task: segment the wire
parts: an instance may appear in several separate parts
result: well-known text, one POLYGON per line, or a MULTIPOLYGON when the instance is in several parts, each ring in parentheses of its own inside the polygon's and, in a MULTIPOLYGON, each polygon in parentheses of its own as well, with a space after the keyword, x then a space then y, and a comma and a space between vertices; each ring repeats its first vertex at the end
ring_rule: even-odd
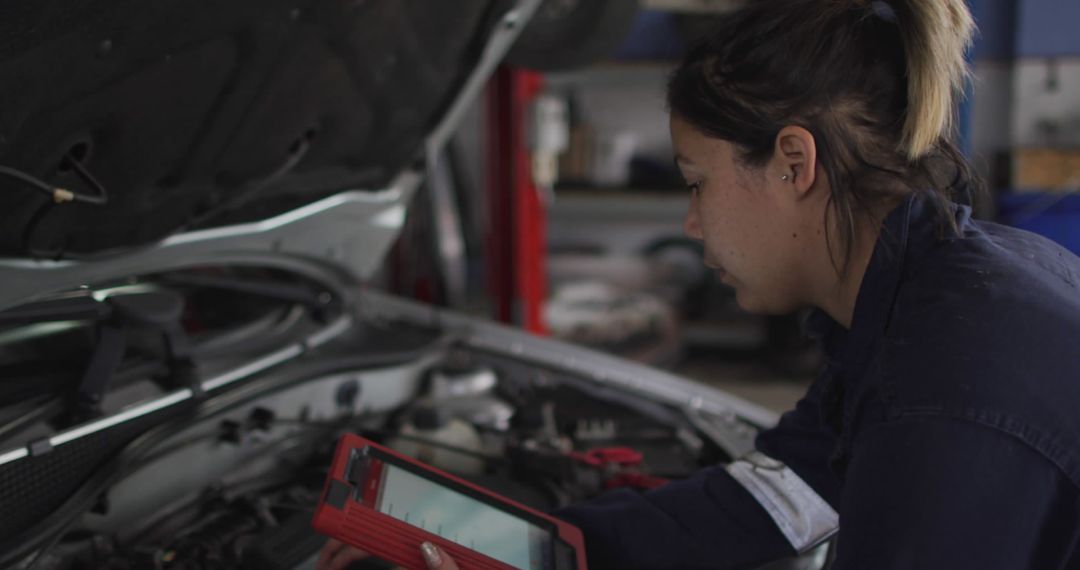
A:
POLYGON ((104 187, 98 182, 80 162, 67 154, 63 160, 73 168, 79 177, 96 191, 98 195, 80 194, 64 188, 51 185, 25 172, 12 167, 0 165, 0 175, 20 181, 50 198, 55 204, 62 204, 70 202, 76 202, 97 205, 105 205, 108 201, 108 194, 104 187))
MULTIPOLYGON (((69 165, 84 182, 95 190, 96 195, 77 193, 67 189, 53 186, 25 172, 11 167, 0 165, 0 175, 15 179, 24 183, 46 195, 53 202, 43 204, 37 208, 27 221, 22 232, 22 241, 27 252, 33 256, 43 258, 54 257, 53 255, 40 253, 31 245, 31 239, 38 225, 47 214, 52 211, 51 206, 72 202, 82 203, 99 206, 104 206, 109 202, 108 192, 90 173, 79 160, 75 158, 69 153, 64 158, 65 164, 69 165)), ((55 255, 56 259, 62 256, 65 246, 55 255)))
POLYGON ((196 229, 211 220, 228 211, 242 205, 256 193, 274 183, 293 170, 302 160, 306 155, 311 145, 309 139, 301 138, 282 163, 267 175, 248 183, 246 188, 241 188, 234 196, 215 207, 187 221, 176 233, 180 233, 187 230, 196 229))
POLYGON ((74 201, 98 205, 105 205, 108 201, 108 194, 106 190, 90 173, 80 161, 74 158, 69 154, 64 158, 82 180, 90 186, 97 192, 98 196, 71 193, 74 201))
MULTIPOLYGON (((254 195, 266 187, 276 182, 295 168, 306 155, 311 146, 311 136, 307 135, 296 142, 283 162, 267 175, 244 185, 234 197, 206 212, 196 216, 168 234, 172 235, 198 228, 214 218, 241 205, 254 195)), ((106 190, 77 159, 68 154, 64 158, 82 180, 96 191, 97 195, 76 193, 64 188, 55 187, 18 169, 0 165, 0 175, 16 179, 47 195, 56 204, 71 202, 77 202, 95 205, 105 205, 108 201, 108 194, 106 190)), ((61 247, 58 252, 43 252, 32 247, 30 241, 39 223, 51 209, 49 204, 44 204, 31 216, 22 233, 22 240, 27 251, 34 257, 58 259, 65 256, 66 247, 61 247)), ((70 254, 66 257, 77 258, 86 257, 70 254)), ((142 246, 151 248, 156 241, 142 246)), ((124 247, 125 252, 136 248, 124 247)))
POLYGON ((56 193, 63 190, 59 188, 55 188, 32 176, 16 169, 9 167, 0 165, 0 174, 20 181, 40 191, 59 203, 63 201, 57 198, 56 193))

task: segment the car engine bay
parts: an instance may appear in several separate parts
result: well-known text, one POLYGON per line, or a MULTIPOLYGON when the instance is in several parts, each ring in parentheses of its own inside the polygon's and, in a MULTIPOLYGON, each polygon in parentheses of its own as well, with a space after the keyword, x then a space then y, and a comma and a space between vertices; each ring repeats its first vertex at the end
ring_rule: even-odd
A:
MULTIPOLYGON (((237 469, 190 487, 183 500, 166 502, 170 507, 138 518, 138 523, 111 521, 106 504, 85 519, 103 518, 96 530, 64 542, 51 556, 61 559, 52 568, 202 568, 307 568, 325 539, 311 530, 311 516, 322 487, 337 433, 348 431, 358 433, 538 509, 549 511, 618 486, 645 488, 694 472, 710 452, 695 435, 588 395, 565 386, 530 388, 514 395, 500 385, 484 386, 477 380, 495 379, 490 369, 459 370, 450 387, 472 382, 474 392, 459 395, 436 406, 414 403, 384 414, 319 419, 279 416, 268 407, 254 406, 243 418, 209 421, 193 435, 163 447, 142 465, 132 467, 131 478, 120 482, 112 493, 123 494, 123 485, 159 462, 178 462, 168 455, 192 454, 192 445, 247 458, 237 469), (591 420, 571 420, 570 409, 592 412, 591 420), (508 403, 520 397, 537 403, 515 407, 508 403)), ((336 393, 343 400, 362 397, 348 380, 341 380, 336 393)), ((437 383, 441 370, 429 370, 428 379, 437 383)))
MULTIPOLYGON (((702 430, 701 417, 557 367, 530 362, 521 346, 505 353, 467 341, 468 331, 445 321, 441 327, 394 320, 346 300, 348 295, 295 275, 266 269, 200 268, 163 273, 80 292, 1 313, 0 365, 11 379, 21 370, 29 378, 57 377, 56 383, 11 382, 8 387, 37 385, 36 392, 18 394, 26 405, 6 407, 3 446, 25 442, 30 457, 0 465, 6 503, 14 509, 4 525, 6 562, 21 561, 23 569, 98 569, 311 568, 324 539, 311 529, 311 520, 339 434, 356 433, 546 513, 617 487, 648 489, 733 457, 734 453, 702 430), (59 445, 56 438, 139 407, 140 402, 164 400, 194 378, 222 378, 218 373, 298 341, 309 347, 281 365, 218 389, 193 390, 191 401, 133 417, 59 445), (119 326, 127 342, 97 401, 86 394, 110 326, 119 326), (301 339, 324 324, 350 316, 349 325, 319 346, 301 339), (103 304, 114 308, 96 323, 87 307, 103 304), (149 300, 180 302, 183 310, 168 312, 149 300), (34 347, 60 345, 72 347, 63 357, 34 347), (140 321, 121 309, 147 306, 140 321), (146 312, 169 313, 174 321, 150 319, 146 312), (70 313, 77 297, 82 320, 70 313)), ((756 427, 730 416, 726 429, 748 439, 756 427)))

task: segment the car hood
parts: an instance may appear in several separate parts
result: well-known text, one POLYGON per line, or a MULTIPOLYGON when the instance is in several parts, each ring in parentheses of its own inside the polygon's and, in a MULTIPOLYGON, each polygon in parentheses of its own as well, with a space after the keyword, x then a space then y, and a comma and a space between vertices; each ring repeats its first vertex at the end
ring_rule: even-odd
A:
POLYGON ((537 6, 537 0, 384 1, 364 0, 307 1, 165 2, 56 0, 41 2, 9 2, 0 7, 0 120, 0 165, 83 196, 107 195, 107 202, 58 202, 11 176, 0 178, 0 308, 99 279, 152 270, 253 256, 315 257, 361 280, 371 275, 404 222, 404 207, 463 112, 537 6))

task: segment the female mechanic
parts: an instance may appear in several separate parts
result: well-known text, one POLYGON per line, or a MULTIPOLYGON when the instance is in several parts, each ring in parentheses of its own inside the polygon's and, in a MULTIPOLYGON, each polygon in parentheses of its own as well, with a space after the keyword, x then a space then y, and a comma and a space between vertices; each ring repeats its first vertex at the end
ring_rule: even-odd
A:
MULTIPOLYGON (((965 55, 974 26, 963 0, 754 0, 694 47, 670 79, 667 95, 676 160, 691 193, 685 232, 704 243, 705 262, 719 272, 745 310, 769 315, 814 307, 810 327, 827 352, 827 368, 793 410, 756 439, 756 452, 646 493, 619 490, 555 513, 584 530, 590 568, 745 568, 808 550, 835 535, 833 569, 1080 569, 1080 258, 1036 235, 972 219, 966 202, 978 186, 950 139, 952 110, 967 78, 965 55)), ((324 550, 320 568, 339 568, 363 554, 334 542, 324 550)), ((456 568, 445 552, 426 548, 432 568, 456 568)))

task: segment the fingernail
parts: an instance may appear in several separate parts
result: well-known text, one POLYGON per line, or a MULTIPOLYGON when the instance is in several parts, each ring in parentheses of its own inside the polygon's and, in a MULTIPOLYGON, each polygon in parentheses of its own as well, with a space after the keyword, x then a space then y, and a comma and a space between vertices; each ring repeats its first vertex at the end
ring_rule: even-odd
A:
POLYGON ((436 569, 441 566, 442 562, 439 552, 435 545, 429 542, 423 542, 420 547, 425 561, 429 568, 436 569))

